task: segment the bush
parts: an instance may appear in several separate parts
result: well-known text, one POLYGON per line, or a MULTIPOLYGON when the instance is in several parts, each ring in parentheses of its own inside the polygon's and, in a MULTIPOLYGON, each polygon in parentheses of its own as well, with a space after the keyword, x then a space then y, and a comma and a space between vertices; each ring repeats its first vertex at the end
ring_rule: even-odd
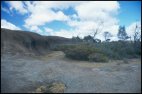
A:
POLYGON ((100 53, 92 53, 94 54, 90 54, 88 57, 89 61, 102 62, 108 62, 108 58, 104 55, 100 53))
POLYGON ((72 59, 83 60, 90 60, 88 58, 89 54, 97 52, 99 52, 99 49, 97 49, 94 47, 88 46, 90 45, 83 44, 79 44, 77 45, 73 45, 73 46, 68 48, 68 46, 65 51, 64 49, 64 53, 66 54, 66 56, 72 59))
POLYGON ((86 57, 90 54, 87 50, 83 50, 76 48, 74 49, 70 49, 65 51, 66 56, 73 59, 82 60, 87 60, 88 58, 86 57))
POLYGON ((136 58, 140 56, 141 55, 141 51, 140 47, 135 47, 134 43, 126 41, 116 41, 112 42, 106 42, 99 44, 95 44, 95 47, 99 48, 100 50, 101 48, 101 53, 102 53, 108 57, 110 58, 108 59, 120 59, 118 60, 125 58, 136 58))
MULTIPOLYGON (((94 60, 90 58, 94 58, 95 57, 90 55, 93 54, 97 54, 95 53, 99 54, 97 53, 104 55, 106 57, 107 55, 107 58, 116 60, 126 58, 130 59, 131 58, 137 58, 141 56, 141 41, 138 46, 138 47, 135 46, 133 42, 121 41, 115 41, 113 42, 94 43, 85 43, 75 44, 61 45, 56 47, 56 51, 57 50, 63 51, 66 55, 68 57, 72 59, 85 60, 94 60)), ((101 58, 101 56, 99 55, 100 57, 98 58, 101 58)))

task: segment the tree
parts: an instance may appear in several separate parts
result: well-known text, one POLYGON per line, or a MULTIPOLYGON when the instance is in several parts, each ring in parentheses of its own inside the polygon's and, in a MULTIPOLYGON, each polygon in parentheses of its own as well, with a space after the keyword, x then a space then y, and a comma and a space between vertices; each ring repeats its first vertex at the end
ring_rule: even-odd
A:
POLYGON ((93 38, 95 39, 97 34, 101 32, 102 28, 100 27, 104 25, 102 24, 105 22, 101 21, 100 20, 99 26, 94 30, 94 34, 93 38))
POLYGON ((135 28, 134 35, 134 42, 139 41, 140 41, 141 37, 141 33, 140 35, 141 31, 140 33, 140 27, 138 27, 137 23, 135 28))
POLYGON ((136 24, 135 30, 134 33, 134 45, 135 51, 139 51, 138 52, 140 51, 141 53, 141 27, 140 27, 136 24))
POLYGON ((84 39, 85 41, 90 42, 94 42, 94 40, 92 36, 88 35, 89 36, 85 36, 84 39))
POLYGON ((72 40, 76 42, 81 42, 82 41, 79 37, 79 36, 75 37, 72 37, 72 40))
POLYGON ((124 40, 128 39, 127 32, 126 34, 125 26, 121 26, 120 25, 119 30, 117 35, 120 40, 124 40))
POLYGON ((104 35, 103 33, 105 40, 105 41, 109 40, 107 41, 111 40, 108 38, 112 37, 111 33, 106 31, 105 33, 104 31, 104 35))

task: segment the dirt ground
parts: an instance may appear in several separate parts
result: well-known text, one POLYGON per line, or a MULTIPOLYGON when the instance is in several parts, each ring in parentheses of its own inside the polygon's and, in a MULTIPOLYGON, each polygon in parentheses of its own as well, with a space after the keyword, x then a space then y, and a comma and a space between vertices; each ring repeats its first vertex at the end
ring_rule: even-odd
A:
POLYGON ((134 59, 126 60, 129 62, 124 62, 121 60, 110 60, 109 63, 100 63, 83 61, 79 61, 73 60, 66 58, 63 52, 59 51, 54 51, 49 54, 45 56, 30 57, 14 55, 16 56, 14 56, 6 54, 1 56, 1 91, 2 93, 7 92, 11 93, 18 92, 25 93, 32 92, 36 92, 37 88, 42 86, 45 89, 49 89, 48 84, 56 82, 63 83, 55 87, 57 87, 58 88, 53 88, 51 87, 55 92, 60 91, 67 93, 141 93, 141 60, 139 59, 134 59))

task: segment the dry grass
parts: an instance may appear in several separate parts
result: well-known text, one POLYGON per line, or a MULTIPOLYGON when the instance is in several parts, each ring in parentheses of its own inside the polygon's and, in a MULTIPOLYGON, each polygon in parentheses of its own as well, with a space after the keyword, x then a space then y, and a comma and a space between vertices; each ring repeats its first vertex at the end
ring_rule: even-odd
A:
POLYGON ((65 54, 61 51, 52 51, 52 52, 46 55, 38 57, 40 59, 46 61, 53 59, 60 59, 64 58, 65 54))
POLYGON ((55 82, 51 84, 49 90, 50 92, 55 93, 64 93, 65 87, 65 85, 63 83, 59 82, 55 82))
POLYGON ((34 92, 31 93, 64 93, 65 88, 66 88, 64 84, 60 82, 54 82, 46 86, 42 86, 38 87, 34 92))
POLYGON ((41 86, 37 88, 35 92, 36 93, 45 93, 46 91, 46 86, 41 86))

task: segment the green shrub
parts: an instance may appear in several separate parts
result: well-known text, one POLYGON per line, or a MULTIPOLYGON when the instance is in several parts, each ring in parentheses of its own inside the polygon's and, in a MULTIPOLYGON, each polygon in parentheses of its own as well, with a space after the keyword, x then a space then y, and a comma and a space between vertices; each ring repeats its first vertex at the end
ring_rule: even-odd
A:
MULTIPOLYGON (((125 41, 116 41, 114 42, 106 42, 99 44, 95 44, 95 48, 96 47, 100 49, 101 49, 101 53, 102 53, 108 57, 110 59, 120 59, 118 60, 125 58, 136 58, 140 56, 141 56, 141 51, 140 47, 135 47, 134 43, 125 41)), ((139 44, 141 44, 140 42, 139 44)))
POLYGON ((102 62, 108 62, 108 58, 104 55, 100 53, 92 53, 94 54, 90 54, 88 57, 89 61, 102 62))
MULTIPOLYGON (((90 60, 91 56, 89 56, 90 54, 97 53, 103 54, 106 58, 107 55, 107 58, 112 59, 116 59, 114 60, 120 59, 118 60, 125 58, 137 58, 141 56, 141 41, 138 45, 137 43, 138 47, 132 42, 122 41, 124 42, 120 41, 113 41, 115 42, 111 42, 95 43, 83 43, 75 44, 71 44, 56 46, 56 49, 55 50, 63 51, 66 55, 68 57, 72 59, 85 60, 90 60)), ((93 59, 93 56, 92 57, 93 59)), ((101 59, 101 56, 100 57, 101 59)))
POLYGON ((74 59, 83 60, 87 60, 87 56, 91 53, 86 49, 88 48, 74 46, 73 48, 68 48, 65 50, 64 51, 67 57, 74 59))
POLYGON ((88 58, 89 54, 97 52, 99 52, 99 49, 97 49, 94 47, 88 46, 90 45, 83 44, 80 44, 76 45, 72 45, 72 47, 66 47, 66 51, 65 49, 64 52, 66 55, 68 57, 72 59, 83 60, 88 60, 88 58))

